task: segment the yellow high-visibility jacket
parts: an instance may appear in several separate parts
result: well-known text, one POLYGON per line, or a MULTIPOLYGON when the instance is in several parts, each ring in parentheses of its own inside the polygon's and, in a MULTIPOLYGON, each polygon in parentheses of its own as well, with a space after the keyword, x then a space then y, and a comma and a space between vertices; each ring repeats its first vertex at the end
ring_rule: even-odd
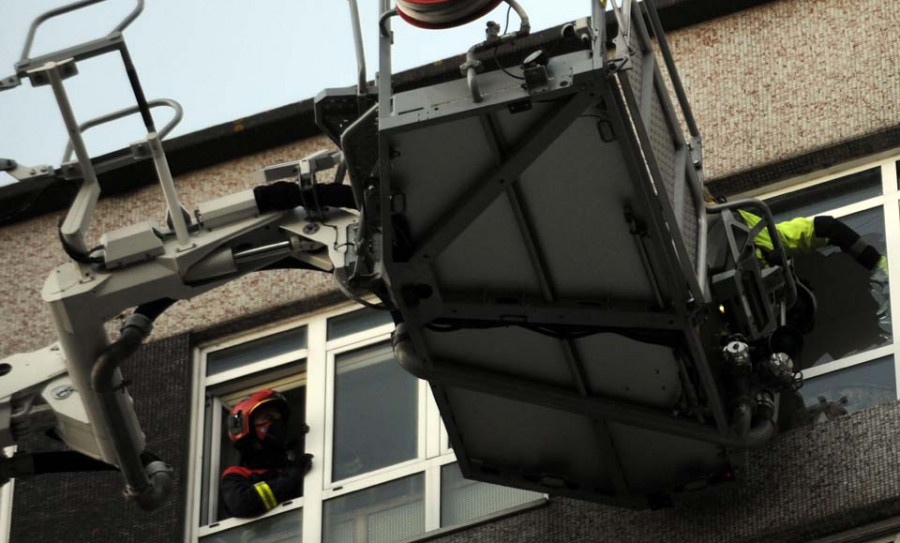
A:
MULTIPOLYGON (((791 220, 779 223, 776 226, 782 244, 787 253, 807 253, 827 245, 828 239, 815 236, 814 219, 799 217, 791 220)), ((758 256, 762 257, 759 250, 773 251, 774 247, 771 238, 767 229, 763 229, 756 237, 754 241, 758 249, 758 256)), ((740 209, 739 213, 749 227, 753 228, 761 221, 760 217, 740 209)))

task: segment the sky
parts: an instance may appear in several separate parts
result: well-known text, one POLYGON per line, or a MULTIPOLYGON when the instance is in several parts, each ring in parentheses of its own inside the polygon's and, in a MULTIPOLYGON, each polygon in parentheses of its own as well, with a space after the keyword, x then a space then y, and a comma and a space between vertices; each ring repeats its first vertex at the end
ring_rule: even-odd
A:
MULTIPOLYGON (((357 68, 347 0, 147 0, 144 12, 124 33, 147 99, 170 98, 182 103, 185 118, 169 137, 195 131, 315 96, 322 88, 355 85, 357 68)), ((0 158, 11 158, 25 165, 59 165, 66 142, 66 132, 50 86, 33 88, 27 80, 20 87, 0 93, 0 158)), ((79 75, 66 80, 66 89, 79 122, 135 104, 119 55, 108 54, 78 63, 79 75)), ((464 52, 472 44, 482 40, 485 20, 504 22, 507 8, 505 3, 480 20, 445 32, 416 29, 395 18, 394 71, 400 71, 464 52)), ((105 35, 135 6, 135 0, 110 0, 49 21, 38 29, 32 57, 105 35)), ((31 21, 40 13, 70 2, 66 0, 0 0, 0 79, 13 74, 31 21)), ((589 15, 591 0, 521 0, 535 31, 589 15)), ((85 138, 90 155, 96 156, 125 147, 145 134, 138 115, 87 131, 85 138)), ((369 79, 377 72, 377 0, 359 0, 369 79)), ((171 116, 165 108, 153 109, 157 128, 165 124, 171 116)), ((509 27, 517 29, 518 21, 513 11, 509 27)), ((0 173, 0 185, 14 180, 0 173)))

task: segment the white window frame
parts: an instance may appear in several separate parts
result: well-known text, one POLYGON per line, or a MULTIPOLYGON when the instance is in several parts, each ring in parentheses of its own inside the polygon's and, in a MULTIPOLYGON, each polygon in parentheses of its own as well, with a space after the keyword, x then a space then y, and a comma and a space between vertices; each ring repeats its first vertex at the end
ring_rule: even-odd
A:
POLYGON ((336 359, 339 355, 370 346, 386 343, 390 344, 390 332, 359 340, 357 343, 347 343, 327 351, 325 450, 324 464, 325 472, 325 491, 339 487, 352 486, 355 481, 372 479, 377 481, 380 475, 389 473, 395 470, 401 470, 408 466, 420 464, 427 456, 427 430, 428 424, 427 401, 429 396, 427 382, 417 379, 417 395, 418 399, 417 414, 417 451, 415 457, 403 462, 337 481, 331 479, 333 465, 332 461, 334 454, 334 408, 336 373, 336 359))
MULTIPOLYGON (((15 480, 11 478, 9 481, 0 488, 0 543, 8 543, 11 536, 11 527, 15 480)), ((14 456, 17 447, 15 445, 3 448, 3 454, 10 459, 14 456)))
MULTIPOLYGON (((898 186, 897 168, 900 163, 900 148, 867 161, 860 161, 844 167, 839 166, 829 169, 827 174, 812 178, 806 177, 779 183, 777 189, 766 187, 738 195, 733 198, 753 197, 765 200, 823 184, 851 175, 874 169, 880 169, 882 188, 881 195, 819 213, 815 216, 828 215, 838 218, 873 209, 882 208, 885 222, 885 238, 889 263, 889 284, 900 285, 900 190, 898 186)), ((892 340, 890 344, 813 367, 803 371, 804 378, 808 379, 840 371, 892 355, 895 380, 896 399, 900 399, 900 288, 892 288, 890 295, 892 314, 892 340)))
MULTIPOLYGON (((323 533, 323 505, 325 501, 420 473, 424 479, 424 500, 425 532, 412 540, 431 537, 437 529, 456 529, 463 526, 441 527, 441 467, 457 461, 427 381, 418 380, 418 434, 417 455, 414 459, 339 481, 331 481, 334 424, 333 409, 336 356, 390 340, 393 324, 386 324, 331 340, 327 339, 327 320, 362 309, 359 304, 347 303, 276 324, 205 343, 194 348, 194 365, 192 377, 192 404, 188 483, 188 505, 185 540, 194 543, 203 537, 283 513, 302 509, 302 541, 321 541, 323 533), (280 367, 301 359, 305 360, 307 385, 306 396, 306 421, 310 428, 305 440, 306 451, 314 456, 312 470, 305 476, 303 497, 281 505, 264 515, 251 519, 232 518, 200 526, 206 389, 261 371, 280 367), (207 377, 207 357, 209 353, 289 330, 306 327, 307 335, 306 348, 286 353, 207 377)), ((544 495, 532 502, 472 520, 472 524, 547 503, 548 497, 544 495)), ((210 443, 210 454, 218 459, 218 439, 210 443)), ((212 476, 209 486, 210 492, 217 492, 219 482, 212 476)), ((221 409, 213 409, 213 425, 220 421, 221 409)), ((214 499, 207 505, 215 512, 214 499)))
MULTIPOLYGON (((302 324, 287 322, 244 333, 225 339, 205 344, 194 349, 194 361, 192 403, 194 407, 192 416, 189 452, 191 460, 188 486, 190 491, 187 501, 190 505, 186 525, 186 541, 196 541, 203 537, 268 518, 303 507, 304 497, 281 504, 265 514, 252 519, 230 518, 200 527, 202 497, 200 493, 204 471, 203 450, 205 431, 205 397, 206 389, 262 371, 277 369, 299 361, 306 361, 309 353, 307 337, 307 347, 291 351, 206 377, 207 365, 207 354, 285 331, 302 328, 302 324)), ((218 508, 218 477, 211 476, 209 482, 210 499, 207 505, 208 519, 218 508)), ((220 449, 219 440, 213 437, 210 444, 211 472, 216 473, 220 471, 218 464, 220 449)), ((211 407, 212 416, 211 427, 218 428, 221 424, 221 400, 214 398, 211 407)))

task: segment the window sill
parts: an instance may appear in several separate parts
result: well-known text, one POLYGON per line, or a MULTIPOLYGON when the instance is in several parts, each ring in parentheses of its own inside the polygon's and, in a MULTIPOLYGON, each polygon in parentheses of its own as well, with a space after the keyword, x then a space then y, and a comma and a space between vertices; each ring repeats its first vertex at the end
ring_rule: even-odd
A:
POLYGON ((544 497, 537 500, 477 518, 465 523, 444 527, 402 540, 397 543, 417 543, 431 541, 445 536, 510 517, 547 506, 550 502, 549 497, 544 497))

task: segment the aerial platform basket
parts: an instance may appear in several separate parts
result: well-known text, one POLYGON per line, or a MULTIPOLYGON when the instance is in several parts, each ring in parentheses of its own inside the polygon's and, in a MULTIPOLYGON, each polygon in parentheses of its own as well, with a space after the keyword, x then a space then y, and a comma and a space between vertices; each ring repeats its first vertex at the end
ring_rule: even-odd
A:
MULTIPOLYGON (((390 87, 390 4, 383 2, 378 104, 342 134, 341 142, 364 216, 378 210, 375 229, 382 233, 378 260, 400 323, 394 337, 395 353, 403 368, 430 382, 461 469, 468 478, 617 505, 644 507, 666 504, 671 493, 733 478, 732 450, 766 440, 770 431, 748 431, 749 410, 736 434, 722 366, 721 315, 710 294, 707 273, 707 211, 704 204, 699 136, 664 39, 657 41, 691 135, 685 137, 666 87, 640 7, 627 0, 614 7, 614 37, 605 23, 603 1, 594 0, 592 18, 565 28, 562 40, 580 44, 559 55, 533 54, 518 68, 480 72, 478 55, 520 38, 528 29, 502 36, 489 24, 487 41, 472 47, 462 68, 465 78, 394 94, 390 87), (378 157, 370 150, 377 119, 378 157)), ((662 37, 655 9, 644 2, 655 35, 662 37)))

